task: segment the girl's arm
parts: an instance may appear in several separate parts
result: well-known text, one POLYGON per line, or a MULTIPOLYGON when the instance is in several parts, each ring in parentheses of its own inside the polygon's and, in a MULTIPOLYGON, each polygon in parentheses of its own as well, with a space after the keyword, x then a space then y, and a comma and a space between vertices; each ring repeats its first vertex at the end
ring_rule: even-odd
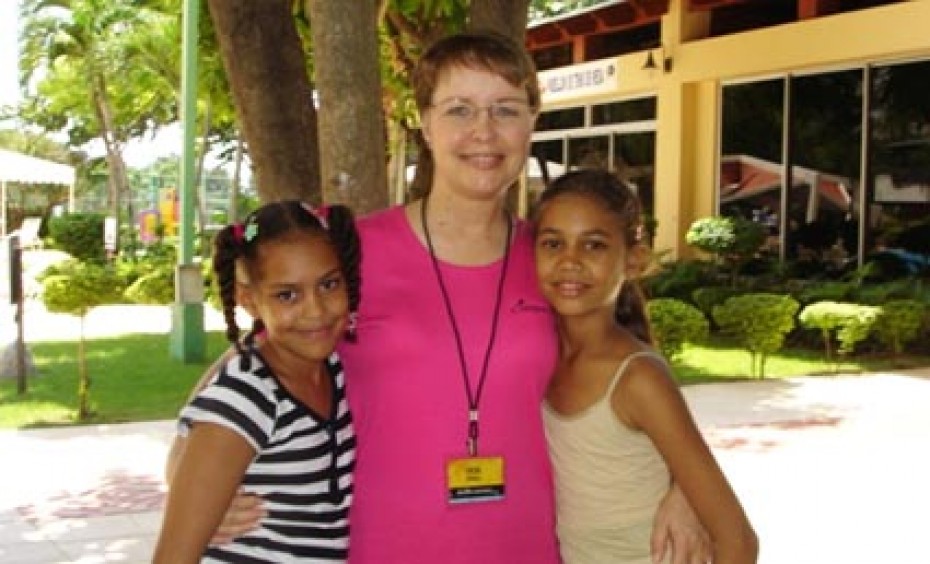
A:
POLYGON ((255 450, 243 437, 224 426, 212 423, 197 423, 191 429, 177 463, 175 476, 170 485, 164 517, 153 560, 154 564, 182 564, 199 562, 212 536, 217 529, 239 487, 248 466, 256 454, 255 450))
MULTIPOLYGON (((235 347, 229 347, 201 376, 188 396, 187 403, 193 400, 196 395, 211 381, 230 358, 236 354, 235 347)), ((170 446, 166 461, 165 475, 166 481, 170 486, 177 471, 177 467, 185 447, 186 438, 176 434, 170 446)))
POLYGON ((640 358, 634 360, 611 397, 612 407, 619 418, 632 427, 641 430, 649 436, 665 460, 674 481, 681 489, 712 538, 714 564, 744 564, 757 562, 758 540, 736 496, 700 432, 678 387, 665 364, 655 359, 640 358))
MULTIPOLYGON (((254 529, 266 513, 260 496, 238 493, 227 507, 226 514, 210 541, 210 545, 218 545, 228 543, 234 538, 254 529)), ((176 434, 170 446, 166 462, 166 482, 171 485, 175 477, 180 471, 178 467, 186 449, 189 438, 176 434)), ((205 387, 236 352, 235 347, 229 347, 203 374, 194 387, 188 398, 188 403, 205 387)))

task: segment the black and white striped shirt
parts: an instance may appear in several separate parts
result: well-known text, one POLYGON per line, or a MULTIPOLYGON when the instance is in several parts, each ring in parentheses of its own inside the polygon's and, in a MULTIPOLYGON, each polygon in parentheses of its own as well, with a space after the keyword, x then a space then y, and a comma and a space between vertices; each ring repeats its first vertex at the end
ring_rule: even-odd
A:
POLYGON ((242 436, 257 452, 243 479, 243 491, 263 497, 268 515, 255 530, 235 539, 231 544, 209 548, 201 562, 343 562, 347 559, 349 533, 348 514, 352 496, 352 476, 355 460, 355 436, 345 394, 344 372, 335 352, 327 361, 328 373, 333 377, 333 416, 328 418, 314 412, 290 394, 279 382, 257 353, 253 351, 244 370, 238 355, 230 359, 214 379, 180 414, 180 433, 185 434, 195 422, 209 422, 225 426, 242 436))

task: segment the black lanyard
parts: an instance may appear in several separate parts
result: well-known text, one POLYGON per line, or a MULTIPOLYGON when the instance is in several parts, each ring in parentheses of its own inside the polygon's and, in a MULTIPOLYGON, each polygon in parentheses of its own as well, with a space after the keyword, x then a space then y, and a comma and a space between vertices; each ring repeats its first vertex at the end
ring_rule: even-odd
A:
POLYGON ((479 406, 484 384, 487 376, 489 361, 496 337, 504 285, 509 262, 512 232, 513 227, 511 217, 507 216, 507 234, 504 245, 504 258, 498 285, 490 335, 484 358, 476 393, 472 394, 465 355, 461 336, 449 296, 432 242, 427 222, 427 212, 428 196, 423 199, 421 207, 421 222, 434 271, 437 279, 456 342, 469 410, 468 429, 466 447, 470 456, 475 456, 477 452, 479 429, 479 406))

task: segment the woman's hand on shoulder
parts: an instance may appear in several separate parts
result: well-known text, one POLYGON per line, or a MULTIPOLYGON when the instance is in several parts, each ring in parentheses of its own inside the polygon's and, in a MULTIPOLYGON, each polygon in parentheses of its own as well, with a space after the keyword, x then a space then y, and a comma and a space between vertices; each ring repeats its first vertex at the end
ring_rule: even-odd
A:
POLYGON ((711 561, 712 547, 710 538, 688 501, 677 485, 673 484, 659 506, 654 519, 651 540, 651 553, 655 563, 665 562, 666 553, 670 551, 670 564, 706 564, 711 561))
POLYGON ((232 500, 219 526, 210 541, 210 545, 222 545, 230 542, 235 538, 255 529, 262 518, 266 516, 267 512, 261 497, 253 494, 247 494, 240 490, 232 500))

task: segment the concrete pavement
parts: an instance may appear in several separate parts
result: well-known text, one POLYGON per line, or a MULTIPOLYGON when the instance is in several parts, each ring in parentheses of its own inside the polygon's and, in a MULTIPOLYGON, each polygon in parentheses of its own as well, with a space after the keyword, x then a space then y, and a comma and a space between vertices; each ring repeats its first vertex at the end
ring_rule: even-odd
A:
POLYGON ((13 431, 0 431, 0 521, 0 562, 21 564, 126 562, 131 563, 149 562, 160 523, 165 489, 161 474, 169 440, 173 432, 173 421, 13 431))
MULTIPOLYGON (((928 561, 925 539, 925 510, 930 504, 930 368, 891 373, 689 386, 684 390, 698 421, 751 517, 761 540, 762 564, 875 564, 928 561)), ((12 564, 51 563, 148 562, 159 525, 164 493, 162 465, 174 424, 168 420, 148 423, 0 432, 0 562, 12 564)))

